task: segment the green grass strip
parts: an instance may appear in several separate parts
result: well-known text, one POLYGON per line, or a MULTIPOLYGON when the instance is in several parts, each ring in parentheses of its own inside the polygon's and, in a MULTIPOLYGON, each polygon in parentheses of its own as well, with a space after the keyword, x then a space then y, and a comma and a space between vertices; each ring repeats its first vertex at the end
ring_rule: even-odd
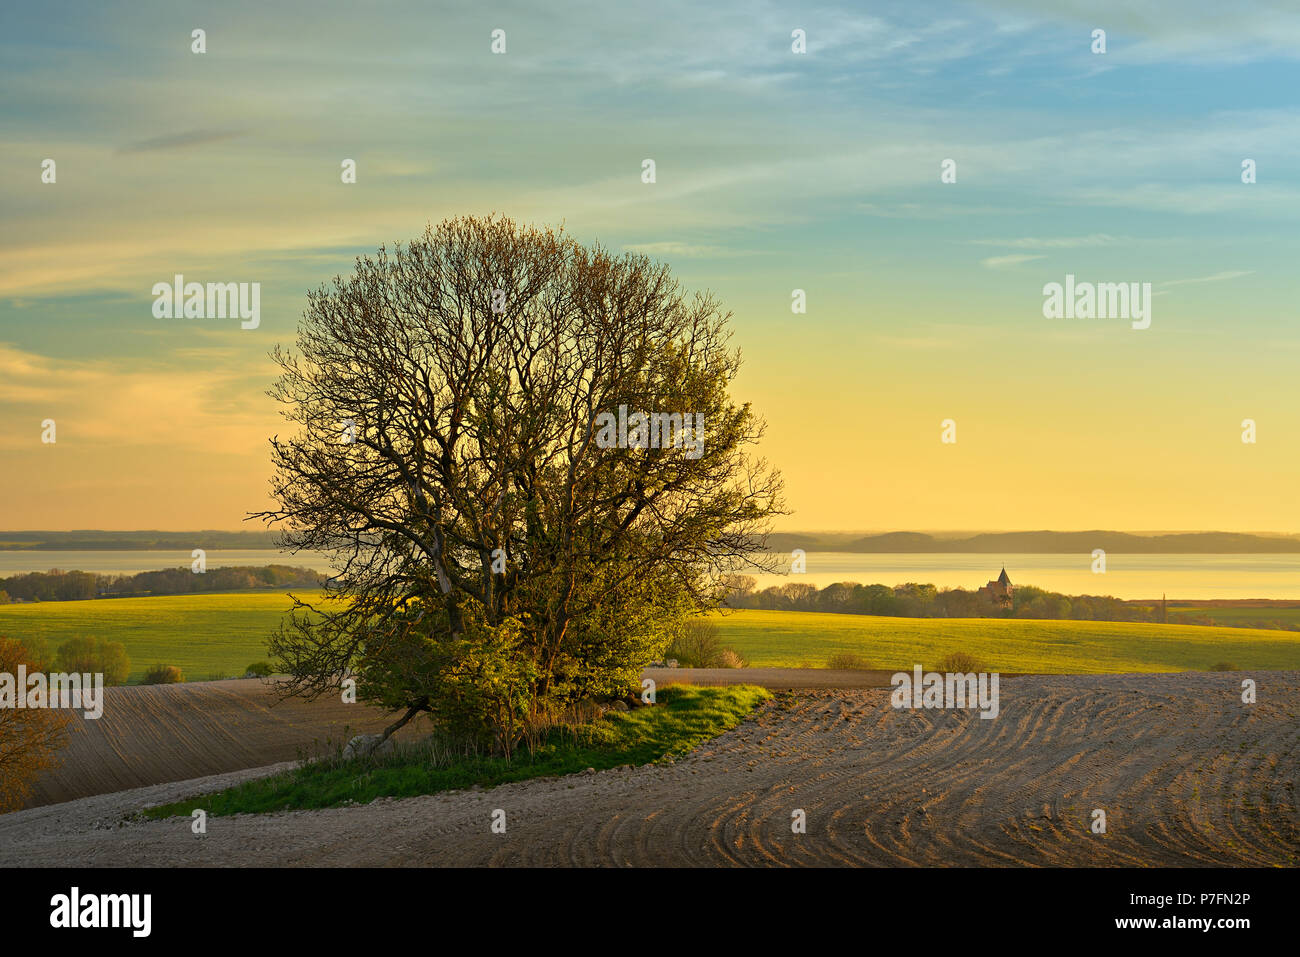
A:
POLYGON ((571 728, 552 728, 532 752, 522 748, 509 760, 496 755, 459 752, 436 741, 404 746, 387 755, 344 762, 334 757, 305 763, 287 772, 247 782, 216 793, 143 810, 148 819, 190 814, 198 808, 213 816, 322 808, 368 803, 378 797, 404 798, 450 790, 573 773, 590 768, 600 770, 626 765, 642 765, 685 754, 699 744, 735 727, 771 694, 763 688, 741 685, 718 688, 675 686, 658 691, 656 706, 611 713, 601 720, 571 728))

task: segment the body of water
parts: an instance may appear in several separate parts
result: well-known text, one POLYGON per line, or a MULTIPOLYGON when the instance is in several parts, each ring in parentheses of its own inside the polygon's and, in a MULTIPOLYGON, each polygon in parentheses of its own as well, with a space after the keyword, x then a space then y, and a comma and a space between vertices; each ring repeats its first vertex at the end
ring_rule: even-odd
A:
MULTIPOLYGON (((1171 599, 1235 599, 1258 598, 1300 600, 1300 554, 1218 554, 1212 555, 1108 554, 1106 574, 1093 573, 1091 554, 952 554, 808 552, 804 574, 755 576, 760 588, 787 583, 805 583, 820 587, 840 581, 894 585, 906 582, 931 583, 939 587, 975 589, 996 578, 1004 565, 1014 585, 1032 585, 1060 593, 1106 595, 1124 599, 1153 599, 1165 594, 1171 599)), ((144 571, 191 566, 189 551, 49 551, 0 551, 0 577, 55 568, 110 574, 132 574, 144 571)), ((207 553, 207 567, 279 564, 303 566, 322 572, 332 571, 324 555, 316 553, 284 554, 269 550, 212 550, 207 553)))
POLYGON ((804 574, 754 576, 760 588, 787 583, 806 583, 821 587, 839 581, 893 585, 909 582, 931 583, 939 587, 975 589, 998 577, 1004 565, 1013 585, 1031 585, 1059 593, 1105 595, 1123 599, 1159 599, 1163 593, 1171 599, 1300 599, 1300 554, 1106 554, 1106 573, 1094 573, 1092 554, 953 554, 808 552, 804 574))

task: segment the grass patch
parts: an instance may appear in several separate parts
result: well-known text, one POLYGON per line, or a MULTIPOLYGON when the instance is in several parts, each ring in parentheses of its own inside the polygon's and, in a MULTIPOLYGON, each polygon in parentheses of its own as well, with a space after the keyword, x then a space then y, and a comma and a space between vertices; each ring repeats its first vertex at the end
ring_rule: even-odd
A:
POLYGON ((388 755, 345 761, 337 753, 270 777, 244 783, 223 791, 142 811, 146 818, 160 818, 190 814, 198 808, 213 816, 321 808, 368 803, 378 797, 409 797, 480 785, 487 787, 513 781, 569 774, 591 768, 601 770, 629 764, 640 765, 689 752, 699 744, 736 726, 771 694, 755 686, 739 685, 720 688, 674 686, 658 691, 656 706, 618 712, 588 724, 547 729, 537 747, 516 753, 512 761, 439 739, 400 747, 388 755))
MULTIPOLYGON (((140 684, 154 661, 177 665, 186 676, 242 677, 250 663, 267 657, 266 641, 293 605, 284 592, 250 592, 12 604, 0 606, 0 633, 16 639, 44 638, 53 649, 72 636, 89 635, 123 643, 132 664, 127 683, 140 684)), ((299 597, 318 596, 319 591, 294 589, 299 597)))
MULTIPOLYGON (((717 645, 734 650, 751 667, 825 667, 837 652, 862 658, 883 670, 910 670, 918 661, 927 667, 951 652, 968 652, 995 670, 1052 673, 1090 673, 1204 671, 1219 662, 1231 662, 1245 670, 1300 670, 1300 632, 1191 625, 1016 619, 916 619, 798 612, 746 610, 715 617, 717 645)), ((138 684, 153 661, 175 664, 189 677, 243 676, 250 663, 266 657, 266 638, 275 630, 292 604, 285 595, 266 591, 7 605, 0 607, 0 633, 15 639, 46 638, 52 649, 73 635, 92 635, 124 644, 132 663, 129 682, 138 684)), ((302 590, 303 598, 320 594, 302 590)))
POLYGON ((925 619, 779 611, 743 610, 716 617, 721 642, 739 652, 754 667, 799 667, 803 662, 825 667, 838 654, 858 655, 882 669, 910 671, 917 662, 930 669, 946 656, 958 652, 969 654, 992 670, 1051 674, 1206 671, 1219 662, 1232 662, 1242 670, 1300 670, 1300 634, 1292 632, 1189 625, 1022 619, 925 619))

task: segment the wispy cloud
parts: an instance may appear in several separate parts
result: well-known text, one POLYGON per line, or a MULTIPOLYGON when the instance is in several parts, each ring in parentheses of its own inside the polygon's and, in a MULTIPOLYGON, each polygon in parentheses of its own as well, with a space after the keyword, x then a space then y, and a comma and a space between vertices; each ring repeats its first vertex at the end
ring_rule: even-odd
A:
POLYGON ((1093 66, 1118 69, 1127 66, 1166 62, 1173 60, 1209 63, 1240 63, 1270 58, 1296 59, 1300 52, 1300 11, 1283 0, 1238 0, 1227 14, 1217 4, 1195 4, 1185 0, 1145 0, 1141 5, 1125 0, 1060 0, 1048 6, 1039 0, 985 0, 992 7, 1034 17, 1043 29, 1077 28, 1085 38, 1087 29, 1098 26, 1108 29, 1109 54, 1092 58, 1093 66))
MULTIPOLYGON (((232 401, 232 397, 248 394, 247 380, 268 381, 273 377, 269 361, 251 365, 245 360, 215 368, 182 367, 160 361, 128 369, 111 360, 72 360, 37 354, 0 341, 0 405, 6 421, 38 423, 45 416, 57 419, 62 445, 64 435, 86 442, 126 447, 149 446, 203 452, 246 454, 263 449, 266 438, 281 424, 270 402, 232 401), (187 402, 176 402, 176 396, 187 396, 187 402)), ((14 428, 0 434, 0 448, 31 449, 35 427, 20 435, 14 428)), ((202 356, 206 365, 212 356, 202 356)))
POLYGON ((950 350, 956 348, 960 344, 956 339, 927 336, 907 337, 893 336, 878 336, 875 340, 883 345, 912 350, 950 350))
POLYGON ((1103 233, 1096 233, 1091 235, 1068 237, 1026 237, 1006 239, 983 239, 969 240, 969 244, 1028 249, 1040 249, 1094 247, 1106 246, 1121 242, 1119 238, 1103 233))
POLYGON ((1046 258, 1044 255, 1024 254, 1012 254, 1004 256, 991 257, 981 260, 980 264, 986 268, 997 269, 1013 268, 1025 263, 1046 258))
POLYGON ((1168 287, 1189 284, 1225 281, 1253 274, 1255 270, 1237 270, 1235 271, 1222 271, 1208 276, 1167 281, 1158 283, 1158 287, 1168 287))
POLYGON ((705 245, 676 241, 662 241, 657 242, 634 244, 626 244, 622 247, 625 251, 642 253, 652 257, 712 258, 753 255, 755 251, 746 251, 715 245, 705 245))
POLYGON ((1077 205, 1104 206, 1185 215, 1228 213, 1270 218, 1293 218, 1300 207, 1300 190, 1284 186, 1273 186, 1267 191, 1239 184, 1234 185, 1232 179, 1226 179, 1226 185, 1149 183, 1122 187, 1087 187, 1077 190, 1071 198, 1077 205))
POLYGON ((141 140, 121 147, 117 152, 125 154, 162 151, 181 150, 228 140, 241 135, 241 131, 231 130, 209 130, 199 129, 176 134, 141 140))

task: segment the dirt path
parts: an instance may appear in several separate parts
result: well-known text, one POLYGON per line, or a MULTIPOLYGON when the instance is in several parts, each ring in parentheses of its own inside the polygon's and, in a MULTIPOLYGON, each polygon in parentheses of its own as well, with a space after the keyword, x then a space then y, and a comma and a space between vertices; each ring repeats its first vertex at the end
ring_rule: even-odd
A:
MULTIPOLYGON (((1002 682, 1000 718, 985 721, 972 712, 893 710, 885 690, 795 692, 676 764, 603 772, 324 811, 211 819, 206 837, 193 836, 188 819, 120 824, 131 809, 211 789, 212 781, 187 782, 92 798, 0 816, 0 867, 44 865, 268 866, 592 865, 615 866, 763 864, 788 865, 1295 865, 1300 863, 1300 829, 1295 792, 1300 766, 1300 672, 1259 674, 1259 703, 1240 703, 1240 675, 1027 676, 1002 682), (1093 808, 1107 812, 1107 833, 1089 832, 1093 808), (489 831, 494 808, 506 811, 506 834, 489 831), (791 813, 806 811, 807 833, 791 833, 791 813)), ((222 784, 265 771, 225 775, 222 784)))
POLYGON ((664 687, 677 683, 717 686, 735 684, 751 684, 775 690, 796 689, 853 689, 889 687, 893 672, 880 670, 836 670, 813 668, 746 668, 742 669, 650 668, 643 671, 643 678, 652 678, 658 687, 664 687))

